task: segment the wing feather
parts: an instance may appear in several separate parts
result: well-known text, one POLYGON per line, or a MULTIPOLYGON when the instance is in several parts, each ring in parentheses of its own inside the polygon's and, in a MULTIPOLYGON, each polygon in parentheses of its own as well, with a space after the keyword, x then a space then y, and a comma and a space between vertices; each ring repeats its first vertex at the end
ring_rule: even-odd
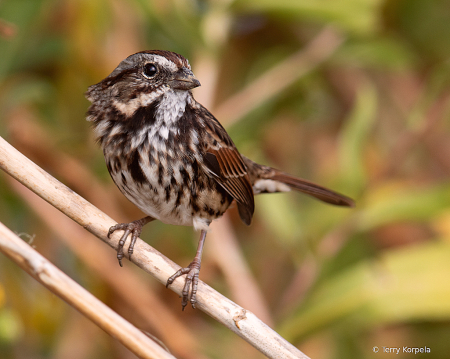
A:
POLYGON ((217 150, 212 148, 207 149, 208 161, 205 161, 209 173, 213 174, 216 180, 238 203, 238 205, 244 205, 253 215, 254 207, 254 203, 253 190, 245 166, 239 153, 236 149, 230 148, 221 148, 217 150), (212 156, 216 158, 218 166, 210 165, 212 156), (219 168, 220 172, 217 172, 217 168, 219 168))
POLYGON ((254 199, 253 190, 247 170, 247 168, 240 154, 229 136, 217 120, 203 107, 201 110, 202 115, 208 117, 204 127, 205 132, 205 136, 202 136, 203 144, 203 159, 202 164, 205 171, 208 175, 215 179, 220 186, 236 200, 240 216, 244 223, 250 224, 254 211, 254 199))

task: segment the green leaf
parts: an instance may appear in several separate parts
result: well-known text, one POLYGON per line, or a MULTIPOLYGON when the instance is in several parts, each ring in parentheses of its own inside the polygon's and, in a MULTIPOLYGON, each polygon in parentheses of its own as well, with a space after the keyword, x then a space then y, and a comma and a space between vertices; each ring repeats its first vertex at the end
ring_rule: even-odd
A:
POLYGON ((297 313, 284 323, 280 330, 280 334, 290 341, 299 339, 309 333, 329 326, 334 323, 350 320, 355 330, 369 327, 378 324, 396 323, 417 320, 450 320, 450 260, 450 244, 442 241, 432 241, 404 249, 397 249, 386 252, 378 259, 364 261, 342 272, 322 283, 311 295, 305 304, 297 313))
POLYGON ((390 71, 409 69, 417 60, 414 53, 407 47, 405 43, 389 37, 383 37, 381 38, 375 37, 371 39, 363 38, 349 39, 338 51, 335 57, 335 62, 348 66, 369 67, 385 70, 392 70, 390 71))
POLYGON ((302 236, 304 228, 298 212, 294 207, 288 196, 292 193, 286 194, 274 194, 257 197, 257 206, 259 214, 263 219, 265 225, 269 227, 273 232, 278 234, 278 238, 287 245, 291 246, 295 246, 299 241, 302 236))
POLYGON ((365 208, 360 214, 358 226, 360 230, 365 231, 384 225, 391 223, 403 221, 426 221, 431 219, 450 207, 450 184, 432 187, 428 186, 422 188, 405 183, 388 183, 377 190, 372 190, 370 197, 367 198, 365 208))
POLYGON ((36 18, 41 10, 42 6, 46 1, 42 0, 31 1, 25 0, 16 0, 9 2, 2 2, 2 6, 0 8, 0 18, 9 22, 18 28, 17 35, 10 40, 6 41, 0 38, 0 52, 2 60, 0 62, 0 79, 4 78, 10 69, 16 65, 17 59, 21 57, 21 53, 29 40, 31 30, 36 21, 36 18))
POLYGON ((291 17, 301 17, 307 20, 315 20, 329 24, 331 23, 346 30, 360 34, 374 33, 378 28, 378 18, 382 0, 343 0, 339 1, 331 0, 279 0, 275 1, 271 0, 241 0, 236 2, 238 7, 246 10, 272 12, 291 17))
POLYGON ((375 89, 372 85, 366 84, 359 90, 355 105, 352 112, 349 117, 343 130, 340 141, 340 160, 344 181, 347 187, 355 193, 362 190, 366 182, 366 175, 364 163, 364 150, 371 132, 376 116, 377 98, 375 89))

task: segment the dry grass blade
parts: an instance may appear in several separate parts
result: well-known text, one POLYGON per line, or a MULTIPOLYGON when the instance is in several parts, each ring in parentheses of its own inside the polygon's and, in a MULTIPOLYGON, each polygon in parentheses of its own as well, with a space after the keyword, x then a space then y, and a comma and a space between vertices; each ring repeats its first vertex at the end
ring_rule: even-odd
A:
POLYGON ((163 349, 156 343, 135 327, 117 314, 87 291, 43 257, 26 243, 1 223, 0 224, 0 250, 24 269, 28 273, 50 290, 71 305, 112 336, 116 338, 131 351, 141 358, 164 359, 175 358, 163 349))
POLYGON ((216 108, 213 112, 217 118, 227 123, 227 125, 235 122, 280 92, 325 61, 343 43, 343 38, 337 35, 332 28, 325 28, 303 49, 291 56, 262 75, 250 84, 240 92, 230 98, 216 108))
MULTIPOLYGON (((65 214, 111 246, 116 249, 121 233, 114 234, 111 239, 106 237, 107 230, 116 223, 102 212, 37 166, 10 145, 2 138, 0 138, 0 167, 13 177, 65 214)), ((197 294, 198 308, 214 318, 243 338, 260 351, 270 358, 308 358, 305 355, 267 326, 253 314, 224 297, 205 284, 200 281, 197 294)), ((132 261, 138 266, 151 274, 162 283, 166 283, 168 277, 172 275, 179 267, 174 263, 144 242, 139 239, 136 243, 132 261)), ((176 280, 170 288, 180 295, 184 284, 182 280, 176 280)))
POLYGON ((225 215, 220 221, 214 221, 211 225, 212 230, 208 235, 209 246, 208 250, 223 273, 230 289, 231 296, 236 302, 248 307, 266 323, 270 326, 274 324, 267 304, 252 274, 240 248, 236 237, 233 231, 229 216, 225 215))

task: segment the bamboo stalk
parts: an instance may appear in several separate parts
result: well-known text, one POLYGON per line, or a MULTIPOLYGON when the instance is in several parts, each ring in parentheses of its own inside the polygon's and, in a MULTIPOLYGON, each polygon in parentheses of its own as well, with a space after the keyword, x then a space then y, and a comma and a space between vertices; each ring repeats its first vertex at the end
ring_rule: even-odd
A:
POLYGON ((7 228, 4 224, 0 223, 0 251, 10 258, 28 273, 55 294, 71 305, 112 336, 118 340, 131 351, 140 358, 157 359, 171 359, 175 358, 155 342, 134 326, 120 316, 104 304, 42 256, 29 245, 7 228))
POLYGON ((10 178, 11 186, 22 199, 35 213, 74 253, 92 272, 96 276, 105 282, 118 298, 124 302, 123 307, 127 307, 127 312, 134 311, 133 316, 140 317, 151 330, 170 350, 174 356, 187 359, 206 359, 200 352, 200 340, 190 331, 188 323, 183 323, 182 319, 157 296, 149 287, 145 279, 137 275, 130 266, 122 267, 110 263, 117 263, 113 252, 106 248, 102 242, 93 240, 91 235, 76 223, 58 211, 15 180, 10 178))
MULTIPOLYGON (((6 172, 55 207, 116 250, 122 232, 114 233, 109 239, 106 235, 109 228, 116 223, 109 217, 47 173, 15 149, 0 136, 0 167, 6 172)), ((253 313, 237 305, 199 280, 197 296, 197 308, 203 311, 220 322, 255 347, 269 358, 309 358, 257 318, 253 313)), ((141 240, 137 240, 131 261, 153 276, 164 285, 167 280, 179 267, 169 259, 141 240)), ((180 296, 184 283, 183 278, 179 278, 169 287, 180 296)), ((127 253, 126 247, 123 252, 127 253)))

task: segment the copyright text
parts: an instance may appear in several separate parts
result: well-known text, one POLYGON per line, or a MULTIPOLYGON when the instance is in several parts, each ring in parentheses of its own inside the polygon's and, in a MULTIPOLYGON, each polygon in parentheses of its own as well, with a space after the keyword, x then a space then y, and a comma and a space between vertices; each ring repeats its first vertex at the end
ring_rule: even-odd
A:
POLYGON ((431 351, 429 347, 410 347, 406 346, 400 347, 387 347, 383 346, 379 347, 378 346, 374 346, 373 348, 373 352, 376 353, 380 352, 383 353, 397 354, 402 353, 420 354, 421 353, 430 353, 431 351))

